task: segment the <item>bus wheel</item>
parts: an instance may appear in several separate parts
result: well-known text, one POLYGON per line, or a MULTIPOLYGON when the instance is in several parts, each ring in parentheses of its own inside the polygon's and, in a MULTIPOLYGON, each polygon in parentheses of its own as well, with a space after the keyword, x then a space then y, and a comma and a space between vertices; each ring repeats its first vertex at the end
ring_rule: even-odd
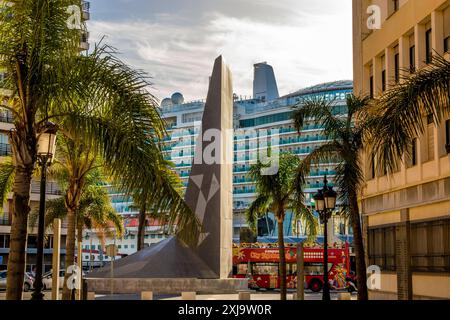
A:
POLYGON ((322 283, 321 281, 317 279, 314 279, 309 282, 309 289, 316 293, 321 291, 322 287, 322 283))

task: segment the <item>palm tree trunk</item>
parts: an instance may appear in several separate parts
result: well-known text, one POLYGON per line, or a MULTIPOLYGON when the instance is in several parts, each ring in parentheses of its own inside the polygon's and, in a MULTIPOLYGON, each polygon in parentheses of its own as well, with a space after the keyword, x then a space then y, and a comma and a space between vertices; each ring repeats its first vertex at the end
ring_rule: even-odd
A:
POLYGON ((145 237, 146 217, 146 207, 145 200, 144 202, 141 206, 139 213, 139 224, 138 228, 137 247, 138 252, 144 248, 145 237))
POLYGON ((76 215, 80 200, 81 196, 81 190, 83 182, 75 179, 71 180, 71 181, 65 197, 65 204, 67 211, 67 224, 68 222, 66 241, 66 253, 65 266, 66 270, 63 291, 62 300, 72 300, 72 290, 68 288, 67 281, 71 274, 68 274, 67 270, 70 266, 74 265, 75 249, 75 238, 77 226, 76 221, 76 215))
POLYGON ((357 282, 358 296, 358 300, 368 300, 367 278, 366 271, 365 253, 364 250, 360 216, 358 206, 356 193, 350 193, 349 197, 350 203, 351 220, 353 231, 353 241, 355 249, 356 266, 357 282))
POLYGON ((62 300, 71 300, 72 294, 72 290, 67 286, 70 275, 67 271, 69 266, 74 265, 75 245, 76 221, 76 212, 75 208, 71 207, 67 207, 68 212, 67 215, 67 224, 68 222, 66 241, 66 248, 65 269, 66 269, 63 289, 62 300))
POLYGON ((285 248, 284 239, 283 224, 284 220, 283 218, 284 214, 282 213, 278 218, 278 242, 279 246, 280 266, 280 280, 281 300, 285 300, 287 299, 286 276, 286 261, 285 248))
POLYGON ((31 168, 27 169, 17 166, 14 181, 13 210, 12 214, 13 216, 11 228, 10 249, 8 260, 7 286, 6 297, 7 300, 21 300, 23 287, 26 259, 27 228, 28 222, 28 217, 30 210, 29 201, 30 203, 30 195, 32 174, 33 170, 31 168))

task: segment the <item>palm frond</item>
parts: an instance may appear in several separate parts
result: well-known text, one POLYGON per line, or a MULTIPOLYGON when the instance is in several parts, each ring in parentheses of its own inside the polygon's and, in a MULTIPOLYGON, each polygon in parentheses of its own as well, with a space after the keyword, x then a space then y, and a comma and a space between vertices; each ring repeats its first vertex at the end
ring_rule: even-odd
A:
POLYGON ((391 173, 396 171, 398 161, 404 154, 408 154, 412 139, 424 133, 425 127, 425 120, 426 116, 432 116, 435 123, 439 124, 443 117, 449 114, 450 106, 450 62, 442 57, 435 55, 432 62, 427 66, 408 76, 383 94, 376 102, 378 115, 377 124, 367 139, 370 143, 371 151, 375 156, 375 162, 381 170, 391 173))
POLYGON ((328 136, 333 135, 343 127, 343 120, 338 117, 333 111, 335 105, 335 101, 328 101, 322 97, 312 97, 301 102, 294 107, 293 119, 294 125, 299 134, 304 125, 308 120, 316 124, 322 125, 324 128, 324 134, 328 136))
POLYGON ((246 220, 250 227, 254 232, 257 231, 257 223, 258 219, 265 215, 269 210, 269 207, 271 199, 269 196, 265 196, 261 195, 258 197, 252 202, 250 206, 246 211, 246 220))

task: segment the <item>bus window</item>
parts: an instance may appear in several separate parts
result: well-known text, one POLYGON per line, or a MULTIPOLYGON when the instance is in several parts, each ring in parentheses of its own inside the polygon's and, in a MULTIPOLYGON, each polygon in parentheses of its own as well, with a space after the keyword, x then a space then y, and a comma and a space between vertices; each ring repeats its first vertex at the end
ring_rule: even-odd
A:
POLYGON ((287 275, 296 275, 297 271, 297 264, 291 263, 292 264, 287 264, 287 275))
MULTIPOLYGON (((306 263, 304 264, 305 274, 308 275, 322 275, 323 273, 323 263, 306 263)), ((328 263, 328 271, 330 271, 332 269, 333 265, 333 263, 328 263)))
POLYGON ((278 275, 278 264, 270 263, 255 263, 253 266, 253 274, 256 275, 274 275, 274 276, 278 275))
POLYGON ((240 275, 246 275, 248 271, 248 265, 246 264, 238 264, 237 267, 237 274, 240 275))

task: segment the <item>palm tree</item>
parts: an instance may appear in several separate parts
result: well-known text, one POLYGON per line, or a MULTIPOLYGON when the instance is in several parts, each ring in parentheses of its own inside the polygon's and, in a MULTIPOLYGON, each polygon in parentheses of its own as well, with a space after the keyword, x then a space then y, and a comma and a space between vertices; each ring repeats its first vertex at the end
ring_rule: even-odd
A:
POLYGON ((348 111, 346 115, 334 113, 334 102, 319 98, 312 98, 295 107, 293 117, 295 126, 299 133, 306 122, 310 121, 323 126, 323 133, 329 141, 314 150, 303 160, 298 169, 297 183, 300 187, 305 184, 305 178, 309 175, 312 166, 319 164, 321 160, 335 161, 339 164, 336 169, 336 183, 340 191, 339 195, 350 220, 353 230, 356 261, 356 270, 358 277, 358 299, 367 301, 366 267, 361 226, 361 220, 358 205, 358 195, 364 180, 361 158, 364 146, 363 138, 370 126, 367 121, 360 120, 366 113, 369 103, 369 98, 359 98, 353 95, 348 95, 346 99, 348 111))
MULTIPOLYGON (((133 195, 133 200, 139 212, 138 218, 139 217, 137 241, 137 251, 144 249, 146 220, 147 216, 149 215, 153 218, 158 219, 164 225, 168 216, 170 217, 175 212, 170 212, 170 203, 166 203, 164 194, 161 193, 161 190, 155 190, 151 188, 143 188, 135 191, 133 195)), ((182 192, 182 182, 178 175, 173 172, 170 168, 171 164, 167 162, 163 173, 168 181, 170 181, 173 187, 180 193, 182 192)))
MULTIPOLYGON (((12 210, 13 217, 8 265, 7 299, 20 300, 24 274, 28 218, 30 211, 30 197, 31 181, 37 162, 37 143, 39 135, 46 130, 46 123, 50 120, 58 125, 61 133, 70 138, 76 137, 97 151, 99 156, 107 161, 107 168, 113 178, 121 179, 126 190, 130 192, 145 187, 153 186, 153 190, 161 190, 165 198, 165 204, 171 208, 172 215, 170 220, 186 226, 180 236, 192 244, 199 233, 199 223, 195 216, 161 171, 164 166, 158 142, 165 133, 164 124, 159 116, 155 99, 146 89, 149 85, 147 77, 143 72, 133 70, 115 57, 115 50, 106 46, 96 46, 90 55, 78 55, 79 43, 79 30, 70 30, 67 25, 67 6, 75 4, 81 5, 81 0, 21 0, 0 3, 0 69, 7 71, 4 86, 7 90, 1 91, 1 100, 8 99, 8 105, 3 107, 13 112, 15 129, 10 132, 10 142, 13 153, 14 172, 12 210)), ((78 191, 73 189, 70 193, 76 197, 78 191)))
POLYGON ((391 174, 397 170, 400 161, 405 154, 410 160, 413 139, 424 134, 426 128, 424 119, 428 116, 432 116, 436 125, 440 125, 443 118, 449 116, 450 112, 450 61, 436 54, 433 57, 433 61, 425 67, 412 74, 405 73, 398 83, 389 88, 376 102, 376 109, 372 118, 374 130, 367 132, 368 151, 374 155, 371 165, 376 165, 379 171, 391 174))
POLYGON ((281 154, 279 160, 277 173, 272 175, 267 175, 263 174, 263 169, 269 166, 259 162, 250 168, 249 175, 255 182, 257 195, 255 199, 246 212, 248 222, 252 229, 256 230, 257 220, 269 212, 273 212, 277 220, 279 253, 280 257, 280 276, 281 300, 286 300, 287 289, 286 284, 286 261, 283 226, 286 212, 288 209, 297 214, 307 221, 308 227, 312 234, 315 234, 317 229, 317 221, 309 210, 304 210, 302 189, 296 190, 295 177, 296 170, 300 163, 299 157, 289 154, 281 154))
MULTIPOLYGON (((82 245, 82 236, 84 228, 95 230, 99 238, 110 237, 116 236, 121 237, 124 230, 122 217, 113 209, 108 193, 103 183, 98 169, 93 169, 90 173, 86 175, 85 182, 82 189, 80 200, 77 206, 75 221, 77 233, 77 244, 80 252, 82 245)), ((46 201, 46 206, 45 229, 51 226, 55 218, 63 219, 67 219, 70 213, 66 202, 67 196, 46 201)), ((38 217, 38 211, 33 211, 30 220, 30 226, 36 225, 38 217)), ((78 254, 78 266, 82 268, 82 255, 78 254)), ((70 259, 74 264, 74 249, 70 259)), ((63 288, 67 288, 66 280, 63 288)), ((63 172, 63 175, 68 172, 63 172)))

